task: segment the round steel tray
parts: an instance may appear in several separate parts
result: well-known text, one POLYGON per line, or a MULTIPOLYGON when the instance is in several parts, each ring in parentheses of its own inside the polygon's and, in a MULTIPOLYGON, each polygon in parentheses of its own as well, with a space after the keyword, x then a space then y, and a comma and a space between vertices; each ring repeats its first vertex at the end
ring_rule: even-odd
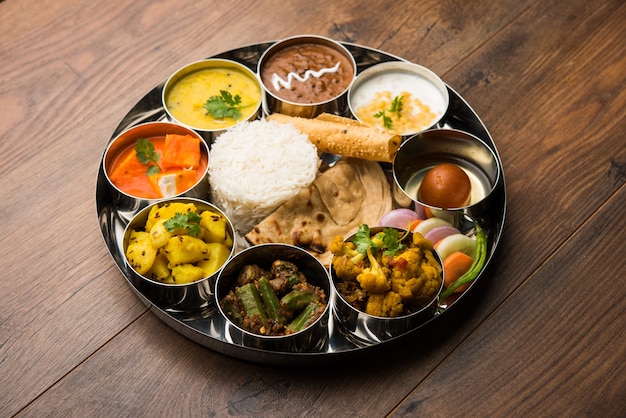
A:
MULTIPOLYGON (((329 325, 327 342, 321 349, 313 352, 275 352, 237 345, 231 342, 225 332, 226 326, 225 321, 216 310, 203 315, 168 312, 155 304, 151 299, 150 291, 134 278, 125 262, 122 245, 124 229, 132 214, 123 212, 114 206, 101 163, 96 182, 96 208, 102 234, 106 245, 114 261, 131 288, 158 318, 175 330, 190 339, 208 348, 243 360, 272 365, 309 365, 375 349, 380 346, 387 346, 414 333, 425 325, 437 320, 455 305, 480 279, 495 253, 503 230, 506 211, 506 194, 504 173, 496 146, 487 129, 478 116, 460 95, 447 85, 450 97, 449 108, 440 127, 464 130, 482 139, 496 153, 502 174, 486 206, 485 215, 478 219, 488 238, 487 259, 484 268, 468 289, 450 305, 440 308, 439 313, 417 328, 405 334, 375 345, 363 346, 357 345, 334 328, 332 314, 329 325)), ((109 143, 120 133, 136 124, 167 119, 161 100, 163 81, 142 98, 123 118, 109 139, 109 143)), ((378 63, 403 59, 384 52, 355 44, 343 43, 355 57, 358 72, 378 63)), ((240 62, 254 71, 261 55, 274 42, 268 42, 243 47, 215 55, 214 58, 224 58, 240 62)))

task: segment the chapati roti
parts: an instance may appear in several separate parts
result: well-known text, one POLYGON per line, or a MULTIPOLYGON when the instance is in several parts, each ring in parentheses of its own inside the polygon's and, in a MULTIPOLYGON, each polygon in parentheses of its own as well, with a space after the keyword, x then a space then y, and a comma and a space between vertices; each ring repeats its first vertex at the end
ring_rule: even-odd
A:
POLYGON ((253 244, 276 242, 292 244, 304 248, 313 254, 326 266, 330 265, 332 255, 328 249, 329 244, 336 235, 347 236, 355 232, 360 224, 377 225, 381 217, 392 209, 392 198, 389 183, 379 163, 355 158, 343 158, 330 168, 320 174, 312 184, 301 189, 297 195, 283 204, 246 234, 246 239, 253 244))

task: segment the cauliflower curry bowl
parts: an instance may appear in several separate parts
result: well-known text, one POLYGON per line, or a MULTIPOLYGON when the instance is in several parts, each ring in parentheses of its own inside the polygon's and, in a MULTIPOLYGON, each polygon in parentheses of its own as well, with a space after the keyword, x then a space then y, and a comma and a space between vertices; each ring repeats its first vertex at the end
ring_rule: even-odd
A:
POLYGON ((184 312, 200 310, 214 309, 213 286, 219 272, 236 250, 236 242, 235 230, 231 222, 219 208, 205 201, 189 198, 174 198, 155 203, 141 210, 127 225, 124 233, 123 251, 126 266, 135 285, 154 303, 161 308, 173 312, 184 312))
POLYGON ((362 344, 374 344, 404 334, 435 315, 438 297, 443 287, 443 271, 441 262, 431 242, 418 233, 412 233, 402 229, 390 227, 371 227, 362 223, 356 233, 346 239, 339 236, 333 240, 330 247, 333 257, 330 269, 332 281, 335 290, 334 315, 340 329, 349 339, 362 344))

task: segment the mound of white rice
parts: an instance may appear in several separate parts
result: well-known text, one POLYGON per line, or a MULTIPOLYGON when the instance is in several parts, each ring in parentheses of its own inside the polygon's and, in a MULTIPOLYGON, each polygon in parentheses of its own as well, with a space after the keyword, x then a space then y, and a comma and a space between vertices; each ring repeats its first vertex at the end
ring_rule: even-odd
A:
POLYGON ((222 208, 229 217, 238 231, 245 234, 282 204, 297 194, 301 188, 310 185, 315 179, 320 162, 316 148, 309 140, 307 135, 302 133, 291 125, 261 119, 240 124, 222 133, 212 144, 209 161, 209 179, 213 203, 222 208))

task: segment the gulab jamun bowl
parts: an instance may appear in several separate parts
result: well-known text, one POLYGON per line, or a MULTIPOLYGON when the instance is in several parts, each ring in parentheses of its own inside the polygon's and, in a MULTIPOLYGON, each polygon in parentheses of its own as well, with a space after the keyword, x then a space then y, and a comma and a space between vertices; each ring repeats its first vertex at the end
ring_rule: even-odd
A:
POLYGON ((351 114, 360 122, 406 138, 428 129, 437 126, 444 117, 447 111, 450 99, 448 90, 444 82, 431 70, 418 64, 402 61, 392 61, 377 64, 363 71, 357 76, 348 93, 348 103, 351 114))
POLYGON ((173 198, 154 203, 139 211, 127 225, 124 231, 121 250, 128 273, 138 291, 160 308, 170 313, 190 313, 207 314, 215 311, 213 285, 221 269, 237 250, 237 238, 235 229, 228 217, 216 206, 200 199, 184 198, 173 198))
POLYGON ((215 295, 219 311, 226 322, 226 338, 230 343, 251 348, 284 352, 305 352, 320 350, 328 340, 329 330, 331 286, 328 271, 322 263, 311 254, 301 248, 288 244, 268 243, 248 247, 232 257, 218 275, 215 287, 215 295))
POLYGON ((332 282, 334 290, 333 311, 335 327, 349 340, 358 346, 372 345, 398 337, 414 329, 436 315, 439 296, 443 288, 444 278, 442 263, 432 244, 421 235, 400 228, 379 226, 370 228, 366 225, 360 225, 359 231, 341 241, 339 237, 334 240, 331 246, 333 257, 330 269, 332 282), (369 239, 372 243, 364 256, 363 247, 369 239))
POLYGON ((254 72, 241 63, 225 59, 212 58, 198 61, 185 65, 172 74, 165 83, 162 92, 162 103, 168 117, 172 121, 183 125, 200 133, 209 144, 220 134, 229 128, 244 121, 254 120, 261 115, 262 95, 263 91, 259 81, 254 72))
POLYGON ((122 132, 110 142, 105 151, 102 163, 104 172, 113 203, 122 217, 128 221, 141 209, 160 200, 176 197, 204 198, 208 195, 209 189, 207 177, 209 158, 209 148, 203 138, 193 130, 177 124, 163 121, 156 121, 136 125, 122 132))
POLYGON ((488 201, 502 174, 495 152, 476 136, 464 131, 452 129, 431 129, 407 139, 399 148, 393 162, 393 175, 396 185, 413 201, 434 211, 464 212, 475 218, 484 216, 488 201))
POLYGON ((334 40, 325 37, 312 35, 300 35, 281 40, 273 44, 262 54, 257 66, 257 73, 265 92, 263 100, 263 109, 266 114, 281 113, 291 116, 313 118, 322 113, 344 114, 347 109, 347 93, 356 76, 357 68, 355 59, 345 46, 334 40))

